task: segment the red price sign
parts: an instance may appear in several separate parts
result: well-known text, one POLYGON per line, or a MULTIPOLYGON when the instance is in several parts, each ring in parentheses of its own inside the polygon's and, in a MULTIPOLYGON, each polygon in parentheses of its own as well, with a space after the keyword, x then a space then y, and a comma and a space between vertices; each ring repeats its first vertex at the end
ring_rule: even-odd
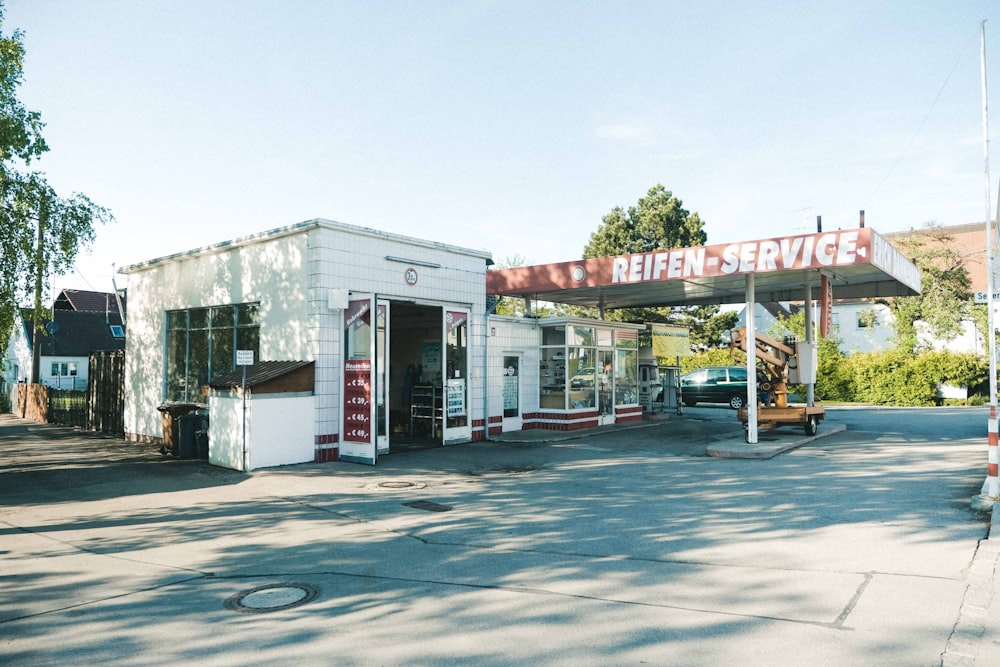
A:
POLYGON ((370 423, 371 389, 371 360, 351 360, 345 367, 344 398, 344 413, 345 417, 344 432, 345 440, 356 442, 370 442, 371 438, 370 423))

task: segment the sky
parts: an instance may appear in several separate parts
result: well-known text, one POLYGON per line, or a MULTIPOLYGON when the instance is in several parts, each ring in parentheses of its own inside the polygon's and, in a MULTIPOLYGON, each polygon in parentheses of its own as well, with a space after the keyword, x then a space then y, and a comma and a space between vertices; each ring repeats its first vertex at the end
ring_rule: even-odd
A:
POLYGON ((91 0, 6 0, 3 33, 21 30, 27 54, 20 100, 41 114, 50 151, 36 164, 59 194, 82 193, 114 214, 69 275, 51 278, 52 289, 112 290, 112 269, 318 217, 489 252, 497 262, 549 263, 577 259, 611 209, 631 205, 660 183, 703 221, 709 244, 810 233, 821 215, 824 229, 855 228, 863 208, 867 225, 880 232, 981 222, 997 208, 1000 150, 993 150, 989 210, 986 201, 980 26, 985 23, 990 137, 1000 134, 1000 40, 1000 4, 997 0, 727 1, 585 1, 91 0))

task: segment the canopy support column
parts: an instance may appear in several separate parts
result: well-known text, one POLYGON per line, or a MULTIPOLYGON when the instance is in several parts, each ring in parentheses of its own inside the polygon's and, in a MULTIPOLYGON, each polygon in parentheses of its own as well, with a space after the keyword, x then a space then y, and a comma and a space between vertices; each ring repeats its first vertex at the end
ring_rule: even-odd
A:
POLYGON ((748 444, 758 444, 758 399, 756 364, 756 350, 755 305, 756 301, 754 272, 746 273, 746 311, 747 389, 747 429, 746 440, 748 444))
MULTIPOLYGON (((805 341, 808 347, 812 350, 814 339, 812 309, 812 291, 808 273, 807 272, 806 279, 804 303, 805 325, 805 341)), ((813 406, 815 401, 814 383, 806 383, 806 406, 813 406)), ((814 363, 818 363, 818 353, 814 358, 814 363)))

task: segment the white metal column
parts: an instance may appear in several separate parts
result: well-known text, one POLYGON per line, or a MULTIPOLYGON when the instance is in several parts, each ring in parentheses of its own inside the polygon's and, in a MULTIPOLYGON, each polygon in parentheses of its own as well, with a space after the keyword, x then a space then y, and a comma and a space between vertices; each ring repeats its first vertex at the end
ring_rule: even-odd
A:
MULTIPOLYGON (((805 342, 809 348, 813 348, 814 338, 812 312, 812 292, 810 278, 808 271, 806 275, 804 308, 805 318, 805 342)), ((815 402, 814 384, 809 382, 806 386, 806 406, 813 406, 815 402)), ((814 363, 818 364, 818 353, 813 356, 814 363)))
POLYGON ((755 445, 758 441, 758 411, 756 361, 755 298, 755 285, 754 272, 749 272, 746 276, 746 336, 747 364, 747 443, 755 445))

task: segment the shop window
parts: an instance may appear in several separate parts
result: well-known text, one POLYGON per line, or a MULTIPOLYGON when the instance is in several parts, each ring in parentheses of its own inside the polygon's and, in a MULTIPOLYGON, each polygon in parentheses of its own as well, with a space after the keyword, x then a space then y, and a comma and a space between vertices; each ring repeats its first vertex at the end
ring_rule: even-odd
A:
POLYGON ((545 348, 540 349, 539 374, 540 396, 540 407, 552 409, 565 409, 566 397, 566 359, 564 346, 563 347, 545 348))
POLYGON ((202 400, 206 386, 214 376, 235 370, 236 350, 252 350, 255 359, 259 359, 259 304, 254 303, 172 311, 166 312, 167 328, 166 346, 167 356, 166 399, 176 401, 191 401, 202 400))
POLYGON ((638 354, 636 350, 619 349, 615 351, 617 356, 615 368, 615 401, 616 405, 638 404, 638 354))
POLYGON ((574 346, 582 346, 591 347, 595 346, 595 328, 587 326, 571 326, 570 330, 569 345, 574 346))
POLYGON ((567 370, 570 379, 569 404, 568 409, 580 409, 596 407, 597 380, 594 349, 575 347, 568 349, 567 370))
POLYGON ((542 340, 541 344, 544 346, 556 345, 561 346, 565 345, 566 341, 566 326, 548 326, 542 328, 542 340))

